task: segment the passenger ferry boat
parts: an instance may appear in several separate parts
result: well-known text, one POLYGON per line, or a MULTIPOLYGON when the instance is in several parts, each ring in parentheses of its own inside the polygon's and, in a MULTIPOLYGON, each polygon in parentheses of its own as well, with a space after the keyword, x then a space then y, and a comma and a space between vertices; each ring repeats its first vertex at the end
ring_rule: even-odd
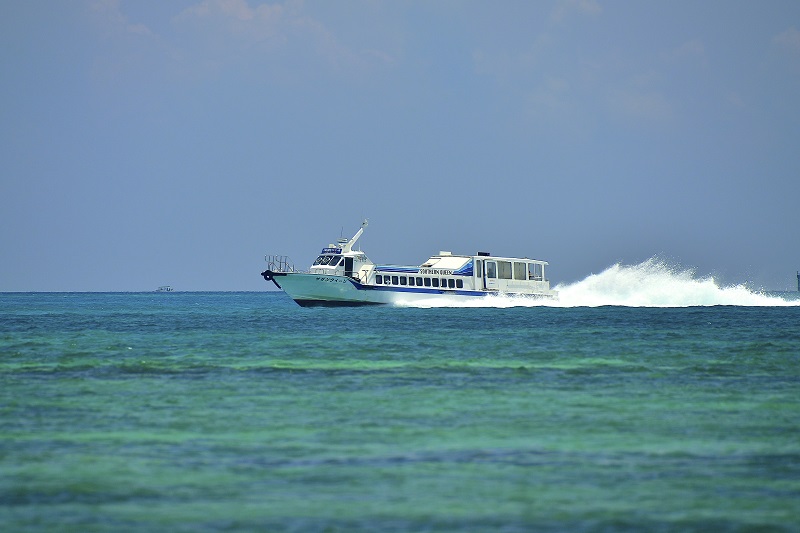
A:
POLYGON ((322 250, 308 271, 296 271, 286 256, 265 256, 269 266, 261 275, 286 293, 301 306, 351 306, 373 304, 405 305, 440 299, 455 303, 467 301, 493 294, 499 294, 540 298, 556 298, 557 292, 552 290, 544 273, 548 262, 524 258, 494 257, 484 251, 473 255, 456 255, 443 250, 418 266, 375 265, 362 251, 352 249, 368 224, 366 219, 352 239, 340 239, 336 245, 330 244, 322 250))

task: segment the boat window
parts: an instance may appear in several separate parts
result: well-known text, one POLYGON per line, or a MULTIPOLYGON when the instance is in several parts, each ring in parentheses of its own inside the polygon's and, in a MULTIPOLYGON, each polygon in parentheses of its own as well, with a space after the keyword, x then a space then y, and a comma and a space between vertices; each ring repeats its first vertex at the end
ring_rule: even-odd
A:
POLYGON ((500 279, 512 279, 512 265, 510 261, 498 261, 498 273, 500 279))
POLYGON ((314 261, 313 266, 321 265, 326 258, 328 256, 318 256, 318 258, 314 261))
POLYGON ((399 279, 399 284, 402 285, 407 285, 407 280, 406 276, 400 276, 399 279))
POLYGON ((429 278, 424 278, 424 284, 426 287, 430 287, 431 285, 431 279, 429 278))
POLYGON ((534 263, 529 266, 531 266, 530 275, 530 279, 540 281, 543 279, 543 265, 538 263, 534 263))
POLYGON ((398 276, 392 276, 392 284, 394 285, 398 285, 399 283, 398 276))
POLYGON ((432 278, 432 286, 435 287, 439 287, 439 279, 437 278, 432 278))
POLYGON ((415 281, 414 277, 409 277, 408 279, 408 283, 410 286, 414 286, 415 285, 415 281))
POLYGON ((456 288, 460 289, 463 288, 463 280, 461 279, 457 279, 456 282, 456 288))
POLYGON ((331 259, 330 266, 336 267, 341 261, 342 257, 340 256, 335 256, 331 259))
POLYGON ((496 262, 492 261, 487 261, 486 264, 486 276, 489 278, 497 278, 497 266, 496 262))
POLYGON ((376 275, 375 279, 375 283, 378 284, 383 284, 383 279, 382 275, 376 275))
POLYGON ((455 280, 453 279, 448 279, 448 287, 452 289, 455 288, 455 280))
POLYGON ((422 286, 423 284, 423 278, 421 277, 417 277, 416 280, 416 285, 418 286, 422 286))
POLYGON ((514 280, 526 280, 526 264, 521 262, 514 262, 514 280))
POLYGON ((483 275, 482 271, 483 261, 481 260, 476 260, 475 263, 475 272, 477 277, 482 277, 483 275))

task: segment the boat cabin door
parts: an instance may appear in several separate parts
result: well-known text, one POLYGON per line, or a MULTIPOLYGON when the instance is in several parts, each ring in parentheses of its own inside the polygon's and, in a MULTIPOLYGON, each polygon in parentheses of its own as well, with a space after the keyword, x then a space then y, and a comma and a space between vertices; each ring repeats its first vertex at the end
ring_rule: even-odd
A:
POLYGON ((485 260, 485 269, 483 278, 484 284, 484 289, 489 290, 498 290, 497 265, 496 261, 485 260))
POLYGON ((354 262, 353 257, 345 257, 344 260, 344 275, 348 277, 352 277, 353 275, 353 270, 354 262))

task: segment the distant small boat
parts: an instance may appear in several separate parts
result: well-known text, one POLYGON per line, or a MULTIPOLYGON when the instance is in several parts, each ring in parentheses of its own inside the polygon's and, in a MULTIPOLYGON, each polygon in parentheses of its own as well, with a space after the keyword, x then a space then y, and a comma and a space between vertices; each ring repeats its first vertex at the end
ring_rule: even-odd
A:
POLYGON ((173 290, 173 288, 172 287, 168 285, 163 285, 165 286, 159 286, 156 291, 157 292, 172 292, 173 290))

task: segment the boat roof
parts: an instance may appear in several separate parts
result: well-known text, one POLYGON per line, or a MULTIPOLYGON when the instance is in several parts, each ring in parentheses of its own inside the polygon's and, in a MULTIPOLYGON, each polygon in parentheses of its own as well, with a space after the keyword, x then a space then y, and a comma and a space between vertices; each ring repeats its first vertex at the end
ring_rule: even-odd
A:
POLYGON ((430 268, 455 270, 462 266, 467 262, 471 260, 473 256, 468 256, 454 255, 447 253, 439 253, 441 254, 432 256, 421 265, 421 268, 430 268))
POLYGON ((440 252, 440 254, 432 256, 420 266, 423 268, 456 269, 463 265, 468 261, 475 259, 496 260, 526 262, 533 262, 547 265, 548 263, 544 261, 527 258, 507 257, 491 256, 485 253, 479 252, 478 254, 469 256, 463 255, 454 255, 449 252, 440 252))
POLYGON ((432 256, 419 266, 395 265, 376 265, 377 270, 386 272, 413 273, 433 271, 449 271, 456 274, 466 274, 471 275, 473 262, 472 264, 473 259, 483 259, 516 262, 535 263, 545 265, 549 264, 543 261, 526 258, 497 257, 484 254, 471 256, 461 255, 454 255, 448 252, 440 252, 440 254, 432 256))

